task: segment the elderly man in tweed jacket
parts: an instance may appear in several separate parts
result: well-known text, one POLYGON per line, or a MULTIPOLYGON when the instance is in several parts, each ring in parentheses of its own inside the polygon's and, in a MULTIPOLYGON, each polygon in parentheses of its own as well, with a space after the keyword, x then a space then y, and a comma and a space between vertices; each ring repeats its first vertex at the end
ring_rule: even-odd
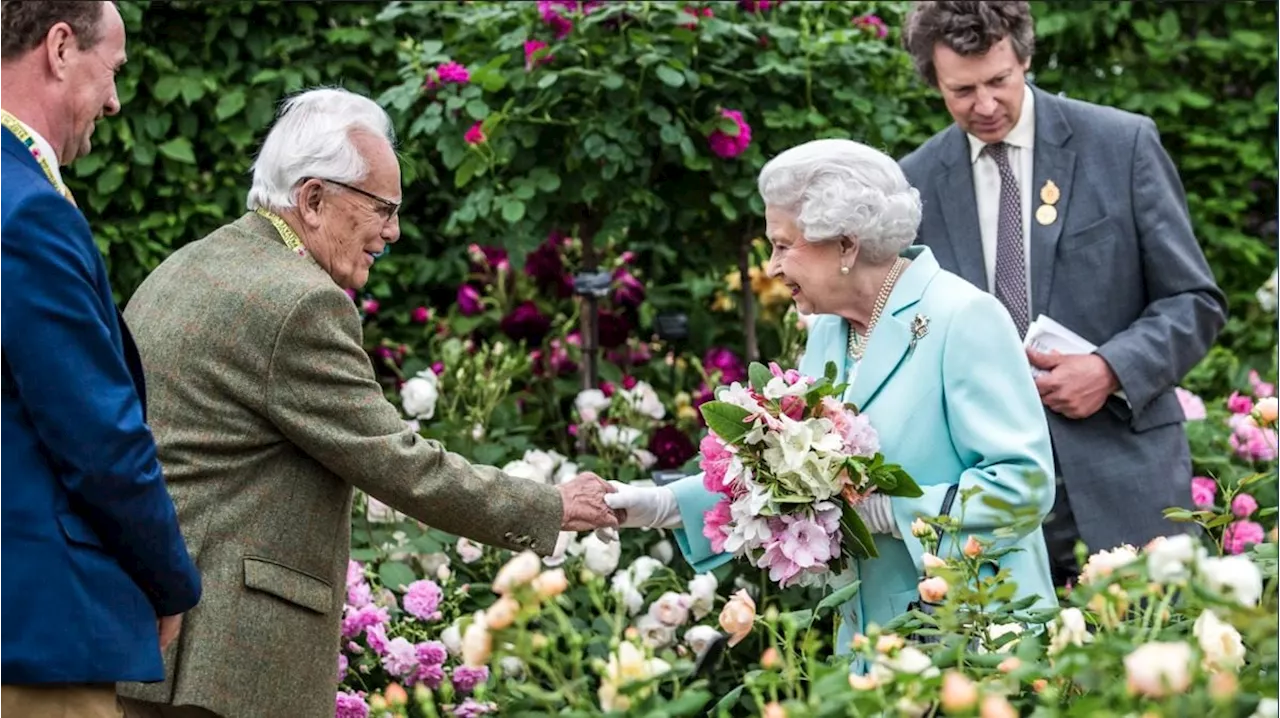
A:
POLYGON ((591 474, 553 488, 471 464, 411 430, 383 395, 361 343, 361 320, 344 289, 363 286, 376 256, 397 239, 400 178, 389 119, 373 101, 339 89, 305 92, 286 103, 257 160, 248 203, 253 212, 172 254, 141 286, 125 312, 137 340, 150 387, 150 415, 184 536, 205 582, 204 602, 187 617, 180 641, 167 654, 167 680, 161 684, 121 686, 128 716, 332 717, 354 486, 440 529, 493 545, 552 553, 560 530, 585 530, 618 524, 603 498, 610 486, 591 474))

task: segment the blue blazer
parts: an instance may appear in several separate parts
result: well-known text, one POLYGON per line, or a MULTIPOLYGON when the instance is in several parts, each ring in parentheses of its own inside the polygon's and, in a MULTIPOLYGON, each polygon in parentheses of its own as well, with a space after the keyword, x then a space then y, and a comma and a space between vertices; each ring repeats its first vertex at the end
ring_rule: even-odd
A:
MULTIPOLYGON (((969 534, 993 540, 1007 517, 982 503, 985 495, 1045 517, 1054 500, 1053 462, 1047 423, 1013 321, 997 299, 941 268, 928 248, 916 246, 902 252, 912 260, 891 293, 851 386, 843 397, 870 417, 887 460, 901 465, 924 490, 921 498, 891 498, 895 523, 903 538, 875 534, 879 558, 856 562, 848 578, 862 580, 858 595, 842 607, 837 652, 848 652, 853 635, 902 614, 918 596, 922 549, 909 530, 914 518, 939 516, 948 486, 960 484, 951 514, 962 519, 962 532, 944 542, 942 556, 954 556, 969 534), (912 322, 919 316, 928 319, 928 332, 913 344, 912 322), (982 488, 980 496, 962 505, 960 494, 973 486, 982 488)), ((1012 544, 1018 549, 1000 559, 1001 568, 1008 568, 1018 587, 1017 596, 1039 595, 1035 608, 1057 606, 1042 531, 1037 526, 1009 536, 1007 527, 998 532, 998 547, 1012 544)), ((673 484, 685 527, 675 535, 684 554, 697 570, 710 570, 729 558, 714 554, 703 534, 703 514, 720 498, 703 489, 700 474, 673 484)), ((839 383, 847 380, 847 322, 830 314, 813 320, 800 372, 822 377, 826 363, 833 360, 840 369, 839 383)))
POLYGON ((183 541, 144 414, 143 372, 137 353, 114 304, 105 266, 84 216, 53 187, 22 142, 6 129, 0 131, 0 244, 0 303, 3 307, 0 449, 0 612, 4 620, 0 641, 0 684, 155 681, 164 679, 156 616, 187 612, 200 600, 200 578, 183 541))

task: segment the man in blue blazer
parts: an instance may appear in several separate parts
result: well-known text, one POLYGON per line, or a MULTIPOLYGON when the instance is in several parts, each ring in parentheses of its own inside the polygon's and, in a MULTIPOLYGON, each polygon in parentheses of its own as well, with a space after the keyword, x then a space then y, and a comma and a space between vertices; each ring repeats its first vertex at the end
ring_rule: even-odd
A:
POLYGON ((918 242, 931 247, 940 265, 999 297, 1023 334, 1036 316, 1044 314, 1098 346, 1092 354, 1061 356, 1028 353, 1049 424, 1060 481, 1046 536, 1056 583, 1063 585, 1079 573, 1072 551, 1079 538, 1094 552, 1128 542, 1140 546, 1155 536, 1185 530, 1161 516, 1166 507, 1189 504, 1191 469, 1183 412, 1172 389, 1207 352, 1225 322, 1226 304, 1193 233, 1181 182, 1150 118, 1049 94, 1025 82, 1034 47, 1034 27, 1027 2, 948 1, 915 3, 904 32, 904 43, 922 77, 941 94, 955 122, 900 162, 909 180, 920 192, 925 207, 918 242))
POLYGON ((63 185, 59 169, 88 151, 95 121, 120 110, 113 76, 125 59, 123 21, 110 2, 17 2, 3 1, 0 93, 3 97, 0 178, 0 303, 3 309, 0 438, 0 559, 5 567, 0 578, 0 696, 5 716, 119 716, 114 682, 163 680, 162 645, 176 637, 182 615, 200 600, 200 580, 181 536, 146 419, 143 374, 135 347, 115 307, 105 267, 87 223, 63 185))

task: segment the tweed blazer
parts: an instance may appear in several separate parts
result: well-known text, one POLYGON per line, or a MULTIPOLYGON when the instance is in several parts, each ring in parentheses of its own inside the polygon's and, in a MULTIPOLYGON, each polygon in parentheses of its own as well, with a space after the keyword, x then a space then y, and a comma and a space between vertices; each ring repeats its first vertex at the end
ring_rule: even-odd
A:
POLYGON ((349 549, 353 486, 438 529, 496 546, 549 553, 554 547, 562 520, 562 502, 556 489, 472 464, 412 431, 383 393, 361 343, 361 322, 352 301, 319 265, 288 250, 269 221, 251 213, 172 254, 141 286, 125 310, 146 370, 149 414, 183 535, 205 582, 203 602, 186 616, 181 634, 166 654, 166 679, 162 684, 121 684, 122 695, 157 702, 204 707, 226 718, 332 717, 349 549))

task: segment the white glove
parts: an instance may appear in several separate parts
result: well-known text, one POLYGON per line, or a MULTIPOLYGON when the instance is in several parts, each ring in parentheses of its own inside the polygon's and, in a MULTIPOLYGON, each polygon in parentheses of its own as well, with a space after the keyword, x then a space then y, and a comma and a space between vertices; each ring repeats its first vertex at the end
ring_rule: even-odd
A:
POLYGON ((902 538, 893 515, 890 497, 885 495, 876 493, 869 496, 855 508, 856 513, 860 516, 870 532, 874 534, 889 534, 898 539, 902 538))
POLYGON ((682 524, 682 520, 674 492, 667 487, 637 487, 622 483, 611 481, 610 483, 617 491, 605 495, 606 505, 615 510, 626 510, 627 516, 620 526, 628 528, 679 528, 682 524))

